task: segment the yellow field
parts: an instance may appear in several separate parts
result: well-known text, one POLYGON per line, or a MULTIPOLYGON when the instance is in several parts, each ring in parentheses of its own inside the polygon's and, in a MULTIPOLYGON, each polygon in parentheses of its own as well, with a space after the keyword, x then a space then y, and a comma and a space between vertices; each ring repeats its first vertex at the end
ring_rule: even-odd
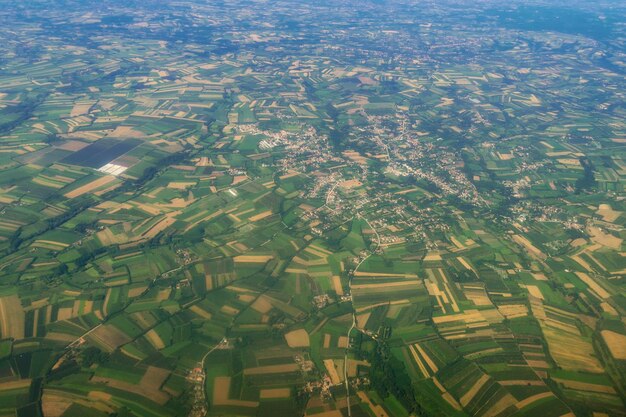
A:
POLYGON ((622 241, 623 240, 619 238, 603 231, 598 227, 591 226, 587 228, 587 232, 588 232, 592 241, 615 250, 620 250, 622 241))
POLYGON ((310 342, 308 333, 303 329, 298 329, 285 334, 285 338, 289 346, 293 348, 310 347, 310 342))
POLYGON ((551 392, 544 392, 532 396, 520 401, 516 404, 517 409, 522 409, 527 406, 535 402, 544 398, 546 398, 554 396, 555 395, 551 392))
POLYGON ((366 394, 366 393, 362 391, 358 391, 357 394, 361 401, 367 404, 377 417, 389 417, 387 413, 384 408, 380 405, 379 404, 375 405, 374 405, 366 394))
POLYGON ((195 186, 197 184, 194 182, 172 182, 168 183, 167 188, 174 189, 184 190, 184 189, 195 186))
POLYGON ((341 284, 340 277, 336 275, 333 275, 331 279, 333 287, 335 291, 338 296, 342 296, 343 294, 343 289, 341 284))
POLYGON ((581 272, 576 272, 576 275, 593 291, 602 299, 606 299, 610 297, 610 294, 602 287, 592 278, 588 274, 581 272))
POLYGON ((426 261, 441 261, 442 259, 441 255, 437 253, 428 253, 424 258, 423 260, 426 261))
POLYGON ((603 338, 605 342, 609 348, 611 354, 615 359, 626 360, 626 336, 609 330, 603 330, 601 333, 603 338))
POLYGON ((18 296, 16 295, 9 295, 11 296, 0 297, 0 337, 5 338, 23 339, 25 330, 25 314, 18 296))
POLYGON ((502 315, 509 319, 520 317, 524 317, 528 315, 528 309, 526 305, 520 304, 514 304, 512 305, 498 305, 498 309, 502 315))
POLYGON ((338 339, 337 347, 340 348, 348 348, 349 342, 349 340, 347 336, 340 336, 338 339))
POLYGON ((413 274, 408 274, 386 273, 368 272, 356 271, 358 272, 354 272, 354 276, 359 277, 393 277, 402 278, 417 277, 413 274))
POLYGON ((577 381, 558 378, 552 378, 553 380, 562 384, 566 387, 571 389, 592 392, 612 394, 617 394, 614 388, 610 386, 587 383, 577 381))
POLYGON ((477 395, 480 390, 490 379, 489 375, 483 374, 465 394, 460 398, 460 402, 463 406, 467 406, 472 399, 477 395))
POLYGON ((533 245, 529 240, 522 236, 518 235, 513 235, 512 237, 514 241, 522 246, 532 255, 540 259, 546 259, 546 255, 540 250, 533 245))
POLYGON ((255 222, 262 219, 266 218, 272 215, 272 214, 271 210, 266 210, 268 211, 265 211, 256 215, 250 217, 247 219, 251 222, 255 222))
POLYGON ((534 297, 538 298, 542 300, 544 299, 544 297, 540 290, 537 286, 531 285, 527 285, 526 287, 530 295, 534 297))
POLYGON ((339 374, 335 366, 334 361, 333 359, 324 359, 323 362, 333 385, 337 385, 341 383, 342 379, 339 374))
POLYGON ((21 380, 16 380, 4 382, 0 383, 0 392, 5 391, 16 389, 25 388, 29 387, 31 383, 31 379, 19 379, 21 380))
POLYGON ((421 285, 421 281, 417 280, 408 280, 404 281, 397 281, 385 283, 367 284, 357 284, 350 286, 354 290, 360 290, 381 288, 398 287, 409 286, 413 285, 417 286, 421 285))
POLYGON ((68 198, 75 198, 87 193, 95 190, 103 186, 108 184, 116 179, 116 177, 112 175, 106 175, 108 176, 101 177, 89 183, 75 189, 63 195, 68 198))
POLYGON ((42 410, 44 415, 48 417, 61 417, 65 412, 74 402, 70 400, 61 396, 55 395, 46 390, 43 395, 41 401, 42 410))
POLYGON ((603 372, 603 368, 597 360, 591 343, 580 336, 559 330, 555 330, 542 324, 542 328, 551 354, 556 363, 564 369, 574 371, 585 371, 595 373, 603 372))
POLYGON ((414 345, 410 345, 409 350, 414 360, 424 377, 430 377, 430 373, 421 359, 414 345))
POLYGON ((263 295, 262 294, 250 307, 260 313, 265 314, 269 312, 273 307, 273 306, 269 300, 269 298, 263 295))
POLYGON ((233 260, 237 263, 265 263, 274 258, 273 257, 272 255, 238 255, 233 258, 233 260))
POLYGON ((623 212, 613 210, 610 205, 606 204, 600 204, 596 213, 602 216, 603 220, 607 222, 612 223, 619 218, 622 213, 623 212))

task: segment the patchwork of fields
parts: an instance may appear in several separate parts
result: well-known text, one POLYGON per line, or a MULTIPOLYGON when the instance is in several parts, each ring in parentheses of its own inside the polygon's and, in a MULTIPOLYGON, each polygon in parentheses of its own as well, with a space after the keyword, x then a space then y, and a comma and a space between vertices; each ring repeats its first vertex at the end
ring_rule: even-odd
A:
POLYGON ((580 4, 571 15, 549 5, 539 11, 586 22, 581 33, 566 27, 526 27, 549 23, 512 17, 532 11, 484 2, 462 7, 448 1, 425 8, 414 2, 155 2, 131 5, 118 2, 53 2, 35 7, 13 5, 0 11, 0 344, 0 416, 80 417, 85 416, 254 416, 379 417, 431 416, 516 417, 625 416, 626 390, 626 173, 623 47, 606 40, 605 30, 623 41, 624 28, 594 5, 580 4))

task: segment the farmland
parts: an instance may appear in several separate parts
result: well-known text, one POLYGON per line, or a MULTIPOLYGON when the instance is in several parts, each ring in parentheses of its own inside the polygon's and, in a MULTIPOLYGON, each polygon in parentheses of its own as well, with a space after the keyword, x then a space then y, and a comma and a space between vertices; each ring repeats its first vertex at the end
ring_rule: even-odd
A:
POLYGON ((523 5, 502 2, 324 1, 105 2, 55 1, 45 2, 2 2, 0 12, 0 416, 37 417, 110 416, 240 416, 385 417, 626 416, 626 143, 625 8, 618 3, 544 0, 523 5))

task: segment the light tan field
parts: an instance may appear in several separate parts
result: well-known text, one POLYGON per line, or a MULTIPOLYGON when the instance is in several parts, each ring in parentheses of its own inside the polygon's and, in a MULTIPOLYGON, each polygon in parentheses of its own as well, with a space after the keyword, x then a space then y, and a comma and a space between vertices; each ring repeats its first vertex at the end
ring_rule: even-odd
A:
POLYGON ((9 295, 11 296, 0 297, 0 337, 7 338, 23 339, 25 330, 25 314, 18 296, 16 295, 9 295))
POLYGON ((141 138, 145 137, 145 133, 137 130, 134 130, 132 126, 123 126, 121 125, 116 127, 116 129, 109 135, 112 137, 137 138, 141 138))
POLYGON ((163 231, 177 221, 174 217, 177 213, 173 212, 174 213, 169 213, 161 220, 154 225, 148 230, 141 234, 141 238, 145 239, 149 239, 153 238, 158 234, 163 231))
POLYGON ((332 254, 332 253, 324 249, 314 245, 310 245, 303 250, 307 252, 321 258, 325 258, 332 254))
POLYGON ((323 348, 327 349, 330 347, 331 335, 327 333, 325 334, 324 335, 323 348))
POLYGON ((481 287, 477 289, 469 288, 466 286, 463 287, 463 292, 468 300, 472 301, 476 306, 491 306, 492 302, 483 288, 481 287))
POLYGON ((371 312, 367 312, 362 314, 357 315, 356 320, 356 326, 359 328, 364 328, 371 314, 371 312))
POLYGON ((131 298, 136 297, 140 295, 145 291, 147 287, 145 286, 142 286, 138 287, 131 287, 128 292, 128 297, 131 298))
POLYGON ((112 399, 112 395, 101 391, 91 391, 88 393, 88 397, 91 398, 98 400, 109 401, 112 399))
POLYGON ((308 260, 306 260, 298 256, 294 256, 292 260, 293 263, 302 265, 307 266, 314 266, 327 265, 327 261, 326 257, 308 260))
POLYGON ((374 405, 366 394, 366 393, 362 391, 358 391, 357 394, 361 401, 367 404, 377 417, 389 417, 387 413, 384 408, 380 405, 374 405))
POLYGON ((221 209, 218 210, 203 217, 200 217, 205 213, 201 212, 185 220, 188 222, 192 222, 184 229, 184 232, 187 232, 201 222, 206 221, 207 221, 224 213, 225 212, 221 209))
POLYGON ((367 158, 360 155, 358 152, 354 151, 344 151, 343 154, 345 156, 351 160, 357 163, 362 165, 367 164, 367 158))
POLYGON ((572 158, 557 158, 556 161, 564 165, 575 166, 580 166, 580 162, 578 159, 572 158))
POLYGON ((83 115, 88 113, 90 108, 96 102, 77 102, 73 107, 70 113, 70 117, 75 117, 83 115))
POLYGON ((146 339, 158 350, 164 349, 165 345, 163 341, 158 334, 154 329, 150 329, 145 335, 146 339))
POLYGON ((266 210, 268 211, 265 211, 256 215, 250 217, 247 219, 251 222, 255 222, 271 216, 272 215, 272 211, 270 210, 266 210))
POLYGON ((89 183, 75 189, 63 195, 68 198, 75 198, 87 193, 91 192, 101 187, 110 183, 116 179, 116 177, 112 175, 108 175, 99 178, 89 183))
POLYGON ((216 405, 222 405, 228 402, 228 397, 231 378, 226 376, 220 376, 215 378, 214 382, 213 399, 213 403, 216 405))
POLYGON ((622 213, 621 211, 616 211, 612 209, 610 205, 606 204, 600 204, 597 211, 595 212, 599 215, 602 216, 603 220, 607 222, 612 223, 619 218, 622 213))
POLYGON ((37 240, 34 242, 38 243, 36 242, 53 246, 57 246, 63 249, 68 247, 71 245, 65 243, 47 240, 37 240))
POLYGON ((56 148, 70 151, 77 151, 89 145, 88 144, 88 143, 76 140, 67 140, 69 141, 65 141, 56 148))
POLYGON ((511 406, 516 404, 518 402, 511 394, 507 394, 501 398, 497 403, 492 406, 486 411, 484 413, 481 417, 494 417, 500 415, 506 409, 511 406))
POLYGON ((341 284, 340 277, 336 275, 333 275, 331 279, 333 286, 333 287, 335 291, 338 296, 342 296, 343 294, 343 289, 341 284))
POLYGON ((184 190, 184 189, 195 186, 197 184, 194 182, 172 182, 168 183, 167 188, 174 189, 184 190))
POLYGON ((57 315, 57 320, 59 321, 66 320, 72 318, 72 312, 73 309, 69 307, 65 308, 59 308, 57 315))
POLYGON ((263 314, 265 314, 269 312, 273 307, 273 306, 269 300, 268 297, 261 295, 250 307, 253 309, 263 314))
POLYGON ((576 275, 587 285, 599 296, 604 299, 610 298, 610 294, 602 287, 592 278, 588 274, 581 272, 576 272, 576 275))
POLYGON ((301 274, 306 274, 307 272, 307 270, 302 268, 288 268, 284 270, 288 273, 301 274))
POLYGON ((237 263, 265 263, 274 258, 273 257, 272 255, 238 255, 233 258, 233 260, 237 263))
POLYGON ((557 378, 551 378, 554 380, 562 384, 566 387, 571 389, 592 392, 604 393, 611 394, 615 394, 616 392, 614 388, 610 386, 587 383, 572 380, 557 378))
POLYGON ((474 269, 467 261, 464 257, 458 257, 457 259, 466 269, 474 271, 474 269))
POLYGON ((435 324, 440 324, 453 322, 457 321, 461 321, 467 324, 480 322, 485 320, 484 311, 482 311, 471 309, 473 310, 466 310, 460 314, 451 314, 444 316, 433 317, 432 319, 435 324))
POLYGON ((410 345, 409 350, 415 362, 420 370, 420 371, 426 378, 430 377, 430 373, 426 367, 424 363, 420 357, 414 345, 410 345))
POLYGON ((416 276, 412 274, 408 274, 386 273, 368 272, 356 271, 358 272, 354 272, 354 276, 363 277, 396 277, 401 278, 414 277, 416 276))
POLYGON ((498 305, 498 309, 502 315, 509 319, 520 317, 524 317, 528 315, 528 309, 526 305, 520 304, 514 304, 512 305, 498 305))
POLYGON ((296 176, 300 175, 300 173, 296 171, 289 171, 288 173, 283 175, 278 178, 282 180, 287 179, 296 176))
POLYGON ((215 377, 214 383, 213 398, 213 405, 223 405, 236 406, 249 407, 253 408, 258 406, 258 402, 254 401, 250 401, 238 400, 229 399, 229 393, 231 378, 226 376, 215 377))
POLYGON ((546 392, 540 393, 524 399, 524 400, 520 401, 516 404, 516 408, 521 409, 535 402, 544 398, 546 398, 554 396, 553 392, 549 392, 546 392))
POLYGON ((290 394, 290 389, 288 388, 275 388, 273 389, 261 389, 260 392, 260 399, 264 399, 289 398, 290 394))
POLYGON ((617 316, 618 314, 617 310, 608 303, 606 302, 602 302, 600 305, 604 312, 614 316, 617 316))
POLYGON ((610 351, 612 356, 616 359, 622 360, 626 360, 626 336, 609 330, 602 330, 601 334, 610 351))
POLYGON ((51 393, 50 390, 45 390, 41 400, 41 403, 43 414, 48 417, 61 417, 73 403, 71 400, 51 393))
POLYGON ((572 255, 569 257, 583 267, 586 271, 591 272, 593 272, 593 270, 589 263, 587 262, 578 255, 572 255))
POLYGON ((324 359, 323 362, 333 385, 337 385, 341 383, 342 379, 339 374, 336 367, 333 359, 324 359))
POLYGON ((408 280, 404 281, 397 281, 385 283, 367 284, 354 284, 350 287, 354 290, 360 290, 382 288, 397 287, 401 287, 414 285, 417 286, 421 285, 421 281, 417 280, 408 280))
POLYGON ((437 253, 430 253, 426 255, 423 260, 426 261, 441 261, 442 259, 441 255, 437 253))
POLYGON ((225 305, 220 308, 220 311, 233 316, 239 313, 240 310, 237 309, 231 306, 225 305))
POLYGON ((31 383, 31 379, 26 378, 28 379, 23 379, 4 382, 0 383, 0 392, 4 391, 29 387, 31 383))
POLYGON ((428 355, 425 351, 419 344, 415 344, 414 346, 416 350, 420 353, 421 356, 432 371, 433 373, 437 373, 438 372, 438 368, 436 364, 434 362, 428 355))
POLYGON ((469 403, 476 395, 480 390, 490 379, 489 375, 483 374, 465 394, 460 398, 460 402, 463 406, 467 406, 469 403))
POLYGON ((289 346, 293 348, 310 347, 310 342, 308 333, 303 329, 298 329, 285 334, 285 338, 289 346))
POLYGON ((546 255, 540 250, 533 245, 529 240, 522 236, 518 235, 513 235, 512 237, 514 241, 522 246, 532 255, 540 259, 546 259, 546 255))
POLYGON ((358 180, 354 179, 350 180, 347 180, 340 183, 339 186, 346 189, 350 189, 359 187, 363 184, 358 180))
POLYGON ((340 336, 338 339, 337 347, 340 348, 348 348, 349 342, 349 340, 347 336, 340 336))
POLYGON ((590 342, 578 336, 560 330, 556 330, 542 324, 542 328, 551 354, 556 363, 564 369, 574 371, 585 371, 595 373, 603 372, 603 368, 595 357, 593 347, 590 342))
POLYGON ((526 288, 531 296, 544 300, 544 297, 540 290, 537 286, 533 285, 526 285, 526 288))
POLYGON ((622 239, 612 235, 613 234, 603 232, 600 228, 591 226, 586 229, 587 230, 592 241, 604 246, 617 250, 621 249, 622 239))

